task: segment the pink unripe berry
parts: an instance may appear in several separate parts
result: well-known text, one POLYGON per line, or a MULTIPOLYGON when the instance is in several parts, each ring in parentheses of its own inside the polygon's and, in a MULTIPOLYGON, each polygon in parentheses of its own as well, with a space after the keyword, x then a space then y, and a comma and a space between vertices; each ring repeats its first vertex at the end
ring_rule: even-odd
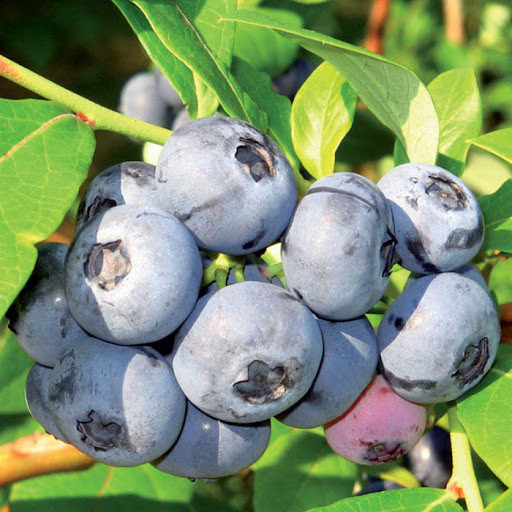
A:
POLYGON ((325 425, 324 429, 327 442, 334 451, 345 458, 359 464, 374 465, 391 461, 401 457, 417 443, 423 434, 426 426, 427 415, 425 407, 406 400, 393 391, 382 376, 378 375, 371 382, 362 394, 348 411, 338 418, 325 425))

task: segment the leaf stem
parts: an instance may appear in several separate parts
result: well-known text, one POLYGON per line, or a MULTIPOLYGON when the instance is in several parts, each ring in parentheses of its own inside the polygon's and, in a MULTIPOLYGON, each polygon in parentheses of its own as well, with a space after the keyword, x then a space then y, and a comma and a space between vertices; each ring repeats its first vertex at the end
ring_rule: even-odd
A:
POLYGON ((450 429, 450 436, 452 449, 453 467, 452 475, 447 485, 447 489, 453 492, 460 498, 465 499, 468 512, 483 512, 484 508, 474 470, 469 440, 463 426, 458 417, 456 401, 448 403, 448 417, 450 429))
POLYGON ((71 445, 62 442, 48 434, 36 433, 0 447, 0 487, 6 486, 18 481, 41 475, 59 472, 82 470, 88 468, 95 463, 93 459, 82 453, 71 445))
POLYGON ((0 56, 0 75, 47 99, 60 104, 68 108, 84 121, 96 130, 108 130, 158 144, 163 145, 172 134, 170 130, 141 121, 127 116, 102 106, 78 95, 1 55, 0 56))

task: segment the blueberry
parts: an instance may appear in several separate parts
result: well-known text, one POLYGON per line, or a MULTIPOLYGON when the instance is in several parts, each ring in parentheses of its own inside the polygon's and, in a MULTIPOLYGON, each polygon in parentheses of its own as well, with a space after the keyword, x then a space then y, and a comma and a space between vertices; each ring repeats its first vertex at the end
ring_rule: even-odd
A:
POLYGON ((248 281, 228 286, 199 300, 195 309, 177 333, 172 358, 172 365, 177 379, 184 393, 193 404, 207 414, 224 421, 239 423, 250 423, 265 420, 287 409, 307 392, 318 370, 322 353, 322 340, 320 328, 312 313, 291 294, 274 285, 248 281))
POLYGON ((324 348, 321 365, 313 384, 305 396, 289 409, 278 415, 278 419, 289 426, 299 428, 313 428, 324 424, 340 416, 353 404, 370 382, 376 370, 378 361, 378 350, 376 337, 372 327, 368 320, 364 317, 352 321, 340 322, 331 322, 319 319, 318 322, 322 332, 324 348))
POLYGON ((374 465, 392 461, 402 456, 412 448, 422 436, 426 426, 427 415, 425 407, 405 400, 392 390, 382 376, 378 375, 372 381, 355 403, 344 415, 325 425, 325 434, 327 442, 334 451, 345 458, 359 464, 374 465))
POLYGON ((386 378, 395 391, 408 400, 423 403, 435 403, 453 400, 475 386, 490 368, 495 358, 500 339, 500 325, 496 309, 489 293, 473 280, 453 272, 449 272, 422 277, 406 288, 386 312, 378 331, 378 339, 382 370, 386 378))
POLYGON ((158 203, 158 196, 156 191, 155 174, 155 166, 143 162, 129 161, 112 166, 100 172, 91 182, 81 202, 76 221, 76 232, 80 229, 84 223, 95 215, 115 206, 126 204, 137 206, 157 207, 158 203))
POLYGON ((192 119, 186 108, 182 108, 176 115, 173 120, 171 126, 171 131, 175 131, 182 126, 186 125, 187 124, 192 121, 192 119))
POLYGON ((438 488, 445 488, 452 474, 452 456, 450 438, 450 434, 445 430, 439 427, 434 427, 422 437, 418 443, 404 456, 404 465, 413 473, 423 486, 438 488))
POLYGON ((9 328, 14 332, 21 347, 37 362, 52 368, 60 357, 78 343, 89 336, 76 321, 71 314, 65 295, 64 273, 64 263, 68 247, 65 243, 45 243, 38 246, 38 258, 33 272, 29 280, 7 314, 10 320, 9 328))
POLYGON ((163 357, 150 347, 137 347, 119 346, 90 338, 67 353, 56 365, 50 377, 49 388, 50 409, 56 423, 68 442, 95 459, 114 466, 132 466, 152 461, 168 450, 177 439, 183 425, 186 401, 174 377, 172 370, 163 357))
POLYGON ((201 258, 192 236, 182 223, 169 214, 161 210, 122 205, 110 209, 94 217, 83 226, 70 248, 66 262, 66 294, 71 312, 81 326, 96 337, 121 344, 140 344, 159 340, 176 330, 192 310, 198 297, 202 276, 201 258))
POLYGON ((426 164, 411 163, 401 165, 391 170, 379 181, 378 186, 389 200, 394 219, 397 243, 396 248, 403 267, 420 274, 428 274, 453 270, 469 262, 478 252, 483 242, 484 230, 483 216, 477 200, 469 189, 459 178, 442 168, 426 164))
POLYGON ((139 120, 160 126, 165 126, 169 115, 168 110, 168 105, 160 95, 157 81, 154 74, 149 72, 141 72, 130 77, 124 85, 121 91, 120 98, 119 111, 124 114, 139 120))
POLYGON ((264 248, 276 240, 285 229, 293 213, 298 198, 292 169, 282 153, 270 139, 249 124, 241 120, 223 117, 208 117, 195 120, 177 129, 164 146, 157 167, 157 186, 162 207, 184 222, 192 232, 199 246, 209 250, 231 254, 249 254, 264 248))
POLYGON ((25 398, 29 412, 34 419, 39 422, 46 432, 61 440, 66 441, 64 436, 55 422, 50 410, 49 397, 49 381, 52 369, 36 363, 32 367, 27 378, 25 390, 25 398))
POLYGON ((244 425, 227 423, 210 417, 203 413, 188 401, 184 425, 180 436, 169 452, 153 463, 156 468, 167 473, 192 479, 215 479, 235 474, 247 468, 260 458, 267 446, 270 438, 270 420, 257 423, 244 425))
POLYGON ((387 287, 390 269, 394 262, 394 239, 391 215, 386 199, 376 186, 366 178, 352 173, 335 173, 321 179, 311 186, 297 208, 291 223, 285 235, 282 250, 283 267, 290 290, 318 315, 331 320, 348 320, 363 315, 381 298, 387 287))

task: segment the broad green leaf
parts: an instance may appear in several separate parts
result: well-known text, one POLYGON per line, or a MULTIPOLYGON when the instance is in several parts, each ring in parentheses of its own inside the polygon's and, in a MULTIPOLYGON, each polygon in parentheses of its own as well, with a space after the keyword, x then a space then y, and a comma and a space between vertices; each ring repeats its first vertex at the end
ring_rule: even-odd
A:
MULTIPOLYGON (((277 34, 271 29, 245 24, 237 24, 233 54, 244 60, 256 70, 265 72, 274 77, 284 72, 295 60, 299 48, 297 44, 277 34)), ((296 26, 302 26, 302 18, 292 11, 272 8, 255 8, 256 11, 296 26)))
POLYGON ((192 20, 201 37, 217 59, 224 63, 228 68, 231 64, 233 51, 235 28, 235 23, 225 25, 217 22, 219 18, 236 10, 237 0, 180 0, 176 3, 178 8, 188 20, 192 20))
POLYGON ((451 70, 441 74, 429 84, 428 89, 432 97, 439 119, 440 131, 438 164, 459 177, 462 173, 465 165, 467 153, 470 146, 469 140, 479 134, 482 122, 482 113, 480 97, 475 75, 471 69, 460 69, 458 70, 451 70))
POLYGON ((9 485, 8 487, 4 487, 0 488, 0 509, 4 509, 3 508, 7 503, 9 499, 11 487, 9 485))
POLYGON ((493 267, 489 280, 489 288, 495 295, 499 304, 504 304, 508 302, 512 302, 512 258, 508 258, 503 260, 499 260, 493 267))
POLYGON ((496 361, 491 369, 481 382, 467 394, 463 395, 458 402, 458 415, 469 437, 472 446, 481 458, 503 483, 510 487, 512 483, 512 438, 510 434, 512 421, 512 405, 510 398, 512 391, 512 345, 501 344, 496 361))
MULTIPOLYGON (((265 133, 267 126, 266 114, 260 110, 248 94, 244 93, 229 71, 227 64, 213 53, 191 18, 176 2, 172 3, 173 8, 163 0, 154 1, 148 0, 132 0, 132 3, 140 9, 163 45, 197 75, 216 96, 224 109, 229 116, 245 120, 249 122, 265 133)), ((221 11, 224 18, 231 16, 228 12, 233 4, 232 0, 222 0, 218 3, 226 8, 221 11)), ((210 23, 217 23, 218 20, 211 20, 210 23)), ((218 19, 222 18, 219 13, 218 19)))
POLYGON ((402 489, 376 493, 345 499, 330 506, 311 509, 310 512, 388 512, 461 512, 464 510, 453 499, 453 495, 443 489, 423 488, 418 488, 414 489, 402 489))
POLYGON ((240 59, 236 58, 233 61, 232 72, 235 78, 246 93, 250 95, 253 100, 261 110, 267 113, 268 117, 268 126, 267 133, 277 144, 283 152, 294 169, 297 184, 300 191, 304 191, 309 187, 310 183, 303 178, 299 172, 299 168, 300 164, 294 150, 291 137, 290 118, 291 105, 289 99, 276 93, 273 89, 268 75, 254 70, 247 63, 240 59))
MULTIPOLYGON (((222 24, 216 23, 219 17, 236 9, 236 0, 180 0, 179 5, 186 17, 192 20, 200 35, 214 55, 229 68, 232 59, 235 33, 235 24, 222 24)), ((214 93, 206 86, 198 75, 194 72, 194 80, 198 102, 198 108, 197 115, 191 117, 203 117, 211 115, 217 110, 219 102, 214 93)))
POLYGON ((194 491, 194 485, 186 479, 174 477, 159 471, 148 464, 131 468, 113 468, 99 463, 85 471, 48 475, 24 481, 13 485, 10 498, 10 512, 30 512, 36 510, 40 512, 110 512, 114 511, 161 512, 169 510, 176 512, 190 512, 189 502, 194 491))
POLYGON ((76 196, 80 185, 85 178, 94 152, 95 140, 91 127, 61 106, 42 100, 0 100, 0 316, 1 318, 28 278, 34 266, 37 254, 34 244, 45 239, 57 229, 76 196))
POLYGON ((212 91, 201 81, 197 74, 194 74, 194 81, 198 103, 198 108, 196 113, 189 112, 190 116, 194 119, 213 115, 217 110, 219 105, 219 101, 212 91))
POLYGON ((473 148, 469 155, 466 167, 464 171, 463 180, 477 196, 494 193, 508 178, 512 177, 512 166, 500 158, 490 153, 473 148))
POLYGON ((253 503, 255 512, 297 512, 307 510, 313 507, 327 505, 351 494, 357 473, 356 465, 340 457, 329 448, 323 436, 309 431, 293 431, 277 438, 272 446, 272 450, 265 453, 260 463, 255 468, 254 493, 253 503))
POLYGON ((351 128, 354 116, 357 97, 351 87, 337 69, 326 61, 314 70, 296 94, 292 105, 291 118, 292 137, 295 149, 303 165, 311 175, 318 179, 334 172, 336 150, 344 137, 351 128))
POLYGON ((473 464, 476 478, 484 506, 488 505, 500 497, 506 488, 503 484, 481 459, 475 454, 473 454, 473 464))
MULTIPOLYGON (((28 374, 34 362, 22 349, 19 345, 14 335, 6 328, 0 336, 0 415, 4 414, 13 415, 25 414, 28 412, 25 400, 25 385, 28 374)), ((1 429, 2 427, 0 424, 0 439, 2 436, 1 429)))
POLYGON ((14 334, 8 328, 4 326, 0 335, 0 413, 10 413, 27 412, 24 396, 25 382, 28 373, 34 362, 23 350, 19 345, 14 334))
POLYGON ((508 252, 512 252, 512 179, 508 179, 495 193, 479 197, 478 200, 482 210, 485 222, 485 237, 482 250, 500 250, 508 252))
POLYGON ((192 71, 170 52, 167 49, 161 42, 152 29, 142 12, 128 0, 112 0, 116 6, 124 16, 137 36, 142 46, 148 55, 169 81, 182 99, 184 103, 188 105, 188 109, 192 117, 196 117, 198 113, 198 96, 200 93, 197 89, 192 71))
POLYGON ((512 128, 508 128, 492 132, 486 134, 471 140, 471 144, 490 152, 496 155, 510 163, 512 163, 512 128))
POLYGON ((252 11, 240 10, 225 20, 247 23, 258 26, 271 28, 329 62, 341 72, 361 99, 383 124, 390 128, 406 147, 409 158, 413 161, 428 163, 436 163, 439 133, 439 123, 432 99, 423 83, 409 70, 378 55, 319 33, 295 27, 252 11))
POLYGON ((395 166, 398 166, 403 164, 408 163, 411 161, 407 154, 407 153, 403 145, 399 139, 397 139, 394 146, 393 157, 395 166))
POLYGON ((500 496, 497 500, 492 503, 487 507, 486 506, 485 512, 510 512, 512 509, 512 491, 508 490, 500 496))

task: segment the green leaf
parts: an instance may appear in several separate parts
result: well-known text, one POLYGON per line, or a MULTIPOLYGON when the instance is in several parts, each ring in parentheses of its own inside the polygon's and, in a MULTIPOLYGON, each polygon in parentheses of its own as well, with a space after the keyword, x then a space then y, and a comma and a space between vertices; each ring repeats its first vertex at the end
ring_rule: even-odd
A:
POLYGON ((261 110, 267 113, 268 117, 268 127, 267 131, 269 135, 277 144, 283 152, 294 169, 297 184, 300 191, 305 191, 311 184, 302 177, 299 171, 300 164, 294 150, 291 137, 290 118, 291 104, 289 99, 276 93, 272 87, 270 79, 267 74, 256 71, 241 59, 235 58, 233 61, 232 72, 235 78, 246 93, 250 95, 253 100, 261 110))
POLYGON ((502 158, 512 164, 512 128, 508 128, 489 133, 473 139, 469 142, 476 146, 492 153, 502 158))
POLYGON ((398 166, 403 164, 408 163, 411 161, 407 154, 405 149, 403 145, 399 139, 398 138, 395 142, 393 154, 393 158, 395 166, 398 166))
POLYGON ((480 97, 475 75, 471 69, 460 69, 458 70, 451 70, 441 74, 429 84, 428 89, 432 97, 439 118, 440 130, 438 165, 448 170, 457 176, 461 175, 465 165, 467 153, 470 146, 469 140, 479 134, 482 122, 482 113, 480 97))
POLYGON ((388 512, 461 512, 464 510, 453 499, 453 495, 447 491, 441 489, 425 488, 417 488, 415 489, 402 489, 376 493, 345 499, 330 506, 311 509, 311 512, 388 512))
POLYGON ((178 7, 186 18, 193 21, 195 27, 204 41, 215 57, 228 67, 231 65, 233 51, 235 28, 234 23, 223 24, 218 22, 219 17, 229 14, 236 9, 237 0, 179 0, 179 5, 178 7))
MULTIPOLYGON (((182 10, 175 1, 172 9, 168 2, 145 0, 132 0, 132 3, 140 9, 163 45, 197 75, 216 96, 224 109, 229 116, 245 120, 249 122, 265 133, 267 126, 266 114, 260 110, 248 94, 244 93, 229 71, 226 62, 216 56, 208 46, 204 38, 194 24, 186 8, 182 10)), ((227 13, 234 4, 232 0, 223 0, 219 2, 223 7, 222 12, 224 17, 231 16, 227 13)), ((218 24, 219 14, 216 20, 210 19, 211 24, 218 24)), ((189 5, 185 1, 184 6, 189 5)))
POLYGON ((193 74, 190 69, 171 53, 167 49, 161 42, 152 29, 146 18, 140 10, 128 0, 112 0, 116 6, 124 16, 137 36, 142 46, 148 55, 169 81, 182 99, 183 102, 188 105, 188 109, 192 117, 196 117, 198 113, 198 96, 201 92, 197 90, 193 74))
POLYGON ((8 502, 10 494, 11 487, 9 485, 8 487, 4 487, 0 488, 0 509, 4 509, 3 508, 8 502))
POLYGON ((439 123, 433 102, 424 84, 409 70, 378 55, 322 34, 288 25, 252 11, 240 10, 225 20, 247 23, 258 26, 271 28, 329 62, 341 72, 361 99, 383 124, 392 130, 405 146, 412 162, 436 163, 439 133, 439 123))
POLYGON ((458 415, 468 435, 472 446, 477 453, 498 478, 509 487, 512 485, 512 437, 510 436, 512 420, 512 405, 510 398, 512 391, 512 346, 501 343, 496 361, 491 369, 481 382, 467 394, 458 400, 458 415))
POLYGON ((488 506, 485 510, 485 512, 510 512, 512 509, 512 491, 510 489, 504 493, 495 501, 488 506))
POLYGON ((292 105, 291 118, 292 137, 295 149, 303 165, 311 175, 318 179, 334 172, 335 154, 339 145, 352 126, 357 98, 353 90, 337 69, 326 61, 314 70, 296 94, 292 105))
MULTIPOLYGON (((274 77, 284 72, 295 60, 299 48, 297 44, 280 36, 270 29, 246 24, 237 24, 233 54, 244 60, 256 70, 265 72, 274 77)), ((255 8, 256 12, 262 13, 296 26, 302 26, 302 18, 292 11, 272 8, 255 8)))
POLYGON ((174 477, 159 471, 148 464, 131 468, 113 468, 100 463, 85 471, 48 475, 24 481, 13 485, 10 500, 10 512, 28 512, 36 510, 40 512, 106 512, 117 511, 156 512, 170 510, 174 512, 190 512, 189 502, 194 490, 194 485, 186 479, 174 477))
MULTIPOLYGON (((2 370, 0 373, 0 398, 5 394, 4 389, 9 387, 13 381, 17 380, 21 376, 25 376, 28 370, 30 369, 34 362, 23 350, 19 345, 14 334, 5 326, 0 333, 0 367, 2 370)), ((3 401, 0 400, 0 411, 2 411, 3 401)))
POLYGON ((495 192, 512 174, 512 166, 493 154, 473 148, 469 155, 468 161, 464 171, 463 180, 477 196, 495 192))
POLYGON ((323 436, 315 433, 302 431, 293 431, 277 438, 271 449, 266 451, 259 464, 255 468, 254 495, 253 502, 255 512, 291 512, 308 510, 313 507, 331 504, 342 497, 351 495, 357 472, 356 465, 340 457, 329 448, 323 436))
POLYGON ((0 319, 27 280, 38 256, 34 244, 45 239, 57 229, 76 196, 80 185, 85 178, 94 152, 95 140, 91 127, 61 106, 42 100, 0 100, 0 170, 0 319))
POLYGON ((489 281, 489 288, 495 295, 499 304, 504 304, 508 302, 512 302, 512 258, 508 258, 503 260, 499 260, 492 269, 489 281))
POLYGON ((478 200, 482 210, 485 222, 485 236, 482 250, 500 250, 508 252, 512 252, 512 179, 508 179, 495 193, 479 197, 478 200))
POLYGON ((25 399, 25 386, 27 375, 34 362, 23 350, 19 345, 14 334, 4 327, 0 335, 0 367, 2 370, 0 373, 0 414, 20 414, 27 413, 27 409, 25 399))

